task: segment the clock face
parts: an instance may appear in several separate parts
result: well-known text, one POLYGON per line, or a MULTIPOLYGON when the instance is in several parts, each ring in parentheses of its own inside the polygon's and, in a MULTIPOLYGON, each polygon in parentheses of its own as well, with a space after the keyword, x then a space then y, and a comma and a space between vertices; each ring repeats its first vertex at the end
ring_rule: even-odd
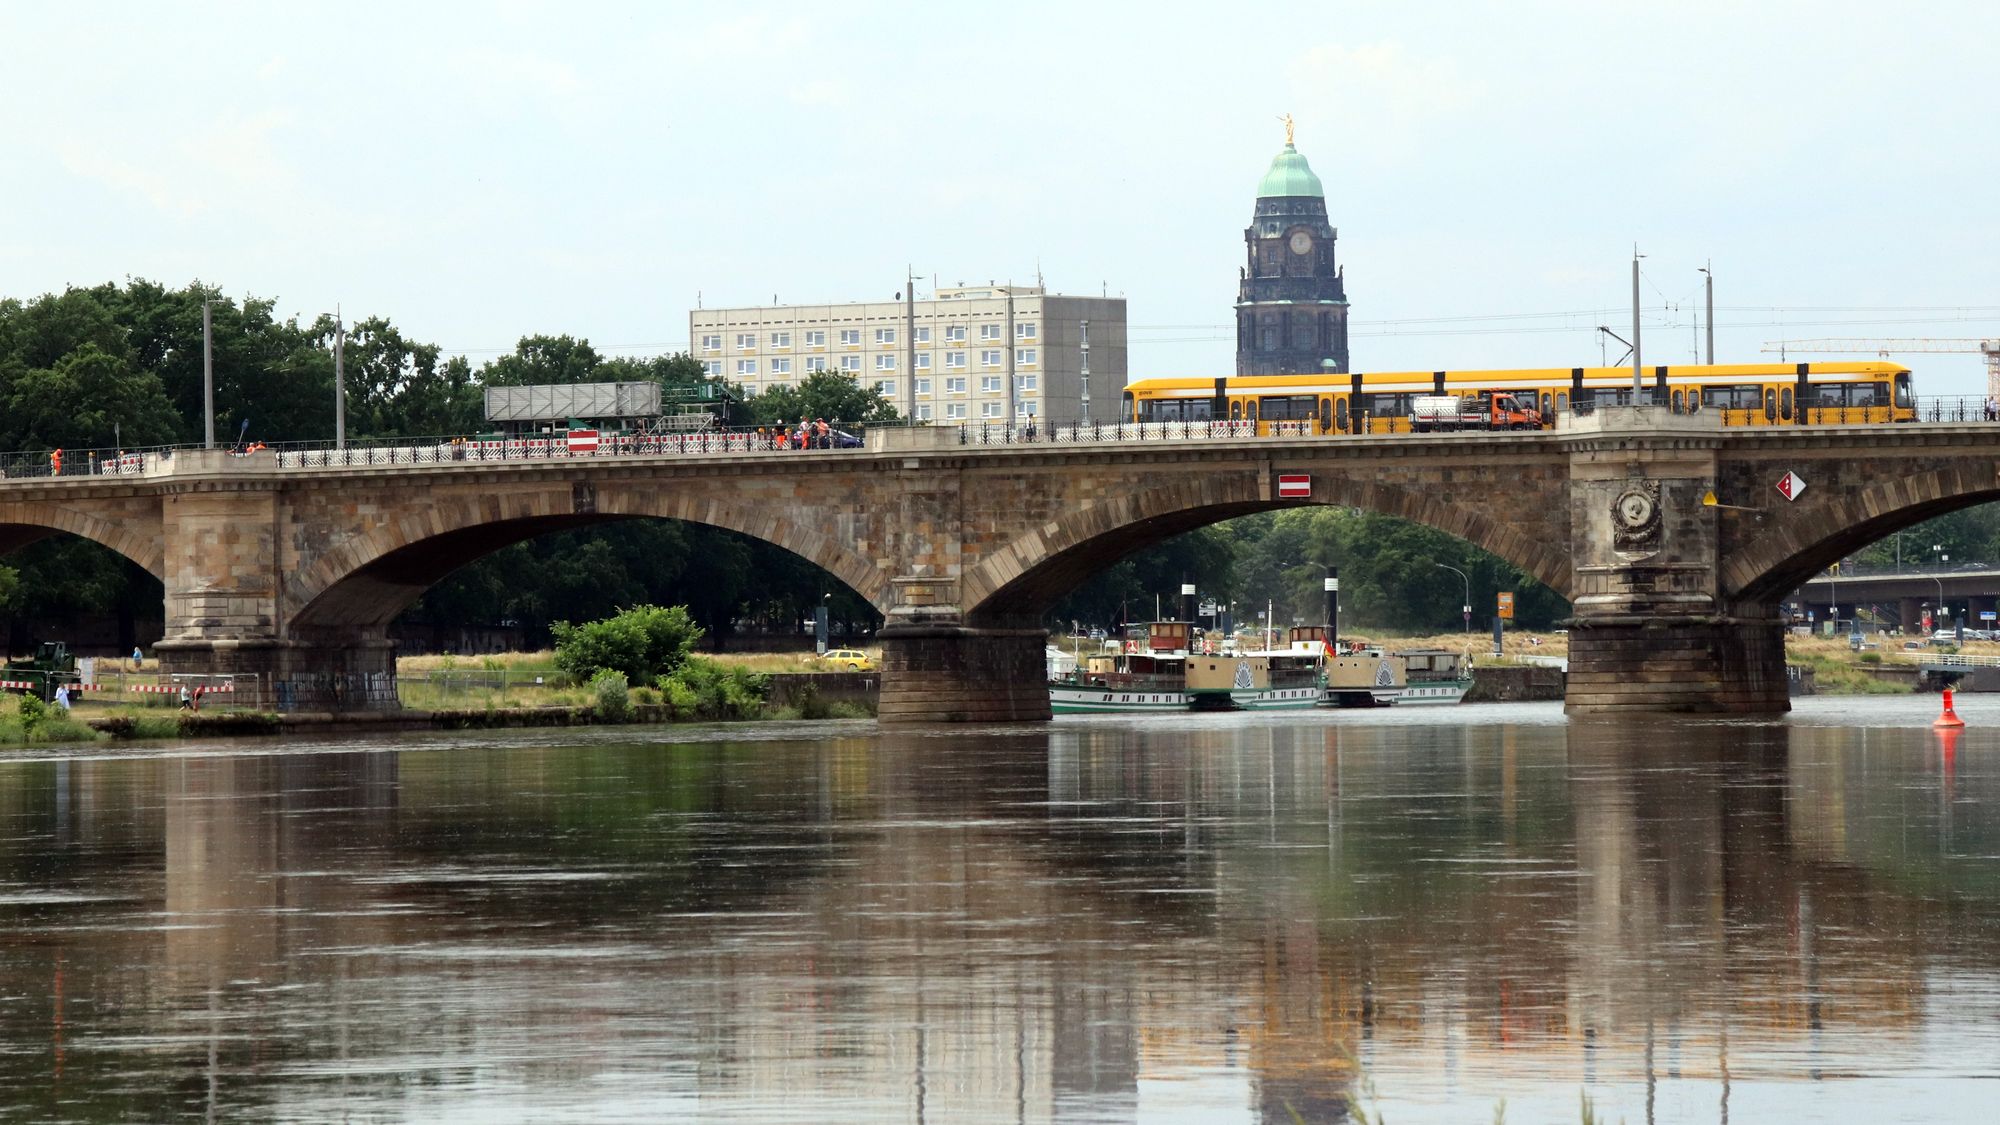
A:
POLYGON ((1294 254, 1304 255, 1312 249, 1312 238, 1306 231, 1297 231, 1290 236, 1289 247, 1294 254))
POLYGON ((1618 500, 1617 509, 1619 517, 1627 526, 1636 528, 1645 525, 1651 518, 1654 511, 1654 503, 1650 497, 1641 492, 1628 492, 1618 500))

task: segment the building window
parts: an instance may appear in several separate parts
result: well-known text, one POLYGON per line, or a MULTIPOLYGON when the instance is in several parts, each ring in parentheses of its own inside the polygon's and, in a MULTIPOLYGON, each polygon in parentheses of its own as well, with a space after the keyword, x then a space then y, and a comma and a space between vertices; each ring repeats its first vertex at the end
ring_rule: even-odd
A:
POLYGON ((928 344, 932 342, 932 331, 929 326, 916 328, 915 341, 920 344, 928 344))
POLYGON ((860 329, 842 329, 840 333, 840 341, 841 345, 858 346, 861 342, 860 329))
POLYGON ((713 335, 702 335, 701 340, 701 345, 704 351, 719 351, 722 347, 722 337, 718 334, 713 335))
POLYGON ((1000 339, 1001 329, 1000 324, 982 324, 980 337, 982 341, 994 341, 1000 339))
POLYGON ((946 403, 946 419, 951 420, 962 420, 968 417, 967 404, 962 402, 946 403))
POLYGON ((991 401, 981 403, 981 418, 996 418, 1001 416, 1003 411, 1003 403, 991 401))
POLYGON ((945 368, 950 369, 961 369, 965 367, 967 353, 960 351, 946 352, 945 361, 945 368))
POLYGON ((1000 376, 994 375, 981 376, 981 393, 999 393, 1002 389, 1002 381, 1000 376))
POLYGON ((792 360, 787 357, 773 358, 771 365, 771 373, 775 375, 789 375, 792 370, 792 360))
POLYGON ((770 334, 770 345, 775 348, 791 348, 792 334, 788 332, 774 332, 770 334))
POLYGON ((1016 341, 1031 341, 1037 339, 1037 324, 1033 322, 1017 322, 1015 328, 1016 341))
POLYGON ((932 391, 932 382, 930 378, 924 377, 920 377, 915 380, 915 390, 918 395, 929 395, 932 391))
POLYGON ((920 421, 930 421, 933 417, 933 409, 931 404, 917 404, 915 418, 920 421))
POLYGON ((1002 352, 998 349, 988 349, 981 352, 981 361, 983 366, 994 367, 1000 366, 1002 359, 1002 352))
POLYGON ((704 371, 707 376, 713 378, 718 378, 722 376, 723 372, 723 363, 719 360, 710 360, 704 362, 704 371))
POLYGON ((874 383, 875 392, 885 398, 892 398, 896 392, 896 384, 894 380, 879 380, 874 383))
POLYGON ((857 372, 861 370, 861 357, 857 355, 845 355, 840 358, 840 369, 844 371, 857 372))
POLYGON ((917 370, 930 370, 932 366, 932 356, 928 353, 920 353, 917 357, 917 370))
POLYGON ((827 356, 807 356, 804 369, 807 372, 822 372, 827 370, 827 356))
POLYGON ((1017 348, 1015 356, 1016 364, 1022 366, 1032 366, 1038 364, 1038 348, 1017 348))
POLYGON ((948 325, 945 330, 945 338, 947 343, 964 343, 967 338, 967 327, 963 325, 948 325))
POLYGON ((1259 349, 1266 351, 1274 351, 1278 349, 1279 343, 1279 332, 1277 328, 1267 327, 1259 330, 1259 349))
POLYGON ((1037 390, 1038 376, 1031 374, 1017 376, 1017 391, 1032 392, 1037 390))
POLYGON ((892 328, 877 328, 874 333, 874 337, 876 345, 894 345, 897 337, 896 330, 892 328))
POLYGON ((897 357, 892 354, 878 354, 875 358, 875 369, 879 371, 892 371, 897 369, 897 357))
POLYGON ((945 391, 949 394, 964 394, 967 390, 967 378, 962 376, 946 377, 945 382, 945 391))
POLYGON ((806 332, 804 342, 806 347, 824 347, 826 343, 826 334, 824 330, 811 330, 806 332))
POLYGON ((757 362, 753 359, 738 359, 736 369, 737 376, 754 376, 757 372, 757 362))
POLYGON ((1017 402, 1017 417, 1033 419, 1037 413, 1037 403, 1032 401, 1017 402))
POLYGON ((739 333, 736 338, 736 345, 739 349, 746 350, 755 350, 756 346, 756 335, 753 333, 739 333))

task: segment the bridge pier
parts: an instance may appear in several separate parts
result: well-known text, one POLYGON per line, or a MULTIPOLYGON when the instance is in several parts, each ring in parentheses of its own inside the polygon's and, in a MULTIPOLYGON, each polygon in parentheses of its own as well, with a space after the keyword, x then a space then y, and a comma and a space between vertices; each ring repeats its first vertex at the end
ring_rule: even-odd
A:
MULTIPOLYGON (((1782 624, 1776 605, 1724 598, 1721 577, 1722 508, 1703 501, 1717 489, 1720 428, 1715 414, 1674 415, 1658 407, 1607 409, 1574 428, 1570 451, 1571 548, 1574 590, 1565 710, 1575 715, 1627 712, 1777 713, 1790 710, 1782 624)), ((1728 510, 1729 518, 1763 519, 1761 511, 1746 507, 1728 510)))
POLYGON ((385 634, 319 642, 270 638, 216 639, 201 637, 167 637, 155 646, 163 671, 170 674, 234 677, 235 704, 284 712, 381 712, 401 709, 396 686, 394 646, 385 634))
POLYGON ((1775 615, 1765 618, 1653 615, 1578 616, 1570 621, 1566 709, 1570 714, 1597 714, 1627 711, 1719 713, 1777 713, 1790 709, 1782 624, 1775 615))
POLYGON ((968 628, 959 624, 911 624, 886 626, 877 636, 884 650, 878 716, 882 724, 957 723, 994 723, 1044 721, 1051 719, 1045 656, 1047 632, 1039 629, 968 628))

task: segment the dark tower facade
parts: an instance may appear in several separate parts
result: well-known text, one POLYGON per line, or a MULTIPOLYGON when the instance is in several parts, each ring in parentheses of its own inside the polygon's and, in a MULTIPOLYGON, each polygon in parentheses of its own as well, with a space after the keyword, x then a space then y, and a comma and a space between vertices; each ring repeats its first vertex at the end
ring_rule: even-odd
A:
POLYGON ((1343 274, 1335 255, 1336 230, 1329 223, 1322 184, 1291 142, 1289 124, 1287 142, 1260 183, 1252 223, 1244 232, 1248 260, 1241 272, 1237 313, 1238 343, 1236 369, 1238 375, 1307 374, 1329 370, 1348 372, 1347 304, 1343 274))

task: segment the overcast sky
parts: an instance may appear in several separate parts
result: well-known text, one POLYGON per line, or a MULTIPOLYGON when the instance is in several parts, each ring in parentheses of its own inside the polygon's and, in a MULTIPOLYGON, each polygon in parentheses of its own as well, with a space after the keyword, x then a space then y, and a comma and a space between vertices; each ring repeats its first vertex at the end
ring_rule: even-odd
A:
MULTIPOLYGON (((578 334, 619 355, 684 349, 691 306, 890 297, 909 262, 925 281, 1045 280, 1051 290, 1127 296, 1134 376, 1229 371, 1236 275, 1255 185, 1282 142, 1281 113, 1298 119, 1298 145, 1325 183, 1352 304, 1354 365, 1361 370, 1598 363, 1600 322, 1626 332, 1632 246, 1644 252, 1648 362, 1691 360, 1703 263, 1715 263, 1721 360, 1749 361, 1780 337, 1998 336, 1996 6, 1809 3, 1380 3, 1140 5, 601 4, 542 5, 8 4, 0 14, 0 295, 24 297, 133 275, 277 298, 283 313, 385 314, 415 336, 482 360, 534 332, 578 334)), ((1978 393, 1976 355, 1910 356, 1922 393, 1978 393)))

